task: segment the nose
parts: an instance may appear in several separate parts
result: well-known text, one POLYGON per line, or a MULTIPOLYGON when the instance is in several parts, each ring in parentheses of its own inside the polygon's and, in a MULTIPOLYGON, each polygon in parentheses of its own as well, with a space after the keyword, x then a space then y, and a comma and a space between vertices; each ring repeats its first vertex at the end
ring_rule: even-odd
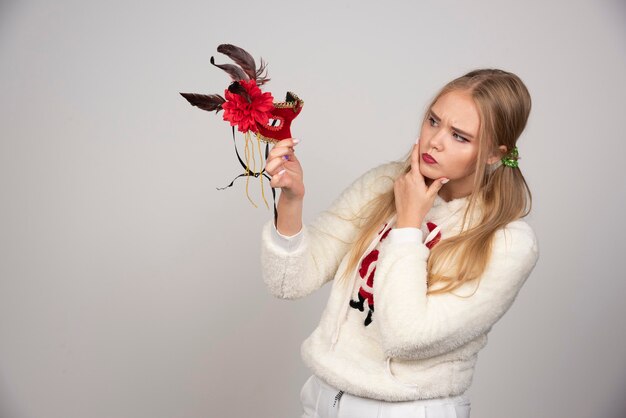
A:
POLYGON ((440 129, 431 137, 430 142, 430 147, 438 151, 441 151, 443 146, 445 133, 444 129, 440 129))

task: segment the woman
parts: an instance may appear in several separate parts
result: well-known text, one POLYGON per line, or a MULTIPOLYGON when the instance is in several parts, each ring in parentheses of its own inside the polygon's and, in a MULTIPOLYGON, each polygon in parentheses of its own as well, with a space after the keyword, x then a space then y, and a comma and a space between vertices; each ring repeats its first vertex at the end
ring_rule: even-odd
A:
POLYGON ((385 163, 370 170, 348 187, 328 210, 319 215, 310 226, 302 226, 303 172, 294 151, 297 140, 280 141, 270 152, 266 166, 273 187, 281 188, 277 221, 265 224, 262 237, 262 265, 264 281, 275 296, 290 299, 304 297, 334 278, 329 300, 318 327, 302 345, 302 357, 313 373, 300 392, 305 417, 349 417, 469 417, 470 402, 463 394, 471 384, 477 354, 486 344, 488 331, 509 308, 537 261, 538 249, 533 231, 521 218, 530 212, 531 195, 517 163, 516 142, 525 127, 532 103, 524 83, 515 75, 504 71, 487 69, 473 71, 448 83, 435 97, 424 116, 419 138, 404 162, 385 163))

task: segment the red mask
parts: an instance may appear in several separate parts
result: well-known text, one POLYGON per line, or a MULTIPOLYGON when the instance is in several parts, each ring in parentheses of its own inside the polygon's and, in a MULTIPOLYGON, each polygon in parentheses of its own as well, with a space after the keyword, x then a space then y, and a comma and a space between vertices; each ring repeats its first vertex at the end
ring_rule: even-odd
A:
POLYGON ((285 102, 273 103, 274 107, 271 111, 271 115, 267 124, 257 123, 258 133, 262 140, 269 142, 276 142, 292 137, 290 129, 291 123, 299 114, 303 106, 304 102, 291 92, 287 92, 285 102))
POLYGON ((215 64, 213 56, 210 63, 230 74, 232 81, 225 93, 226 98, 216 94, 206 95, 190 93, 181 93, 192 105, 208 111, 217 111, 224 110, 224 119, 243 133, 254 132, 262 140, 269 143, 274 143, 284 139, 291 138, 290 126, 292 121, 300 112, 304 103, 295 93, 287 92, 285 102, 273 103, 272 93, 260 91, 260 87, 270 80, 265 73, 266 65, 261 59, 261 65, 257 68, 254 58, 244 50, 231 44, 223 44, 218 46, 217 50, 231 58, 238 65, 230 64, 215 64))

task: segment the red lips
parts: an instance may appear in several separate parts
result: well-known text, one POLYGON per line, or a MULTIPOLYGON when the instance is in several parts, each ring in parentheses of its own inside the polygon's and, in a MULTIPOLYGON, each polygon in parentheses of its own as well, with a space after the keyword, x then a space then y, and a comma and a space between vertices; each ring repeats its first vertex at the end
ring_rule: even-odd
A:
POLYGON ((423 153, 422 156, 423 161, 429 164, 434 164, 438 162, 431 156, 427 153, 423 153))

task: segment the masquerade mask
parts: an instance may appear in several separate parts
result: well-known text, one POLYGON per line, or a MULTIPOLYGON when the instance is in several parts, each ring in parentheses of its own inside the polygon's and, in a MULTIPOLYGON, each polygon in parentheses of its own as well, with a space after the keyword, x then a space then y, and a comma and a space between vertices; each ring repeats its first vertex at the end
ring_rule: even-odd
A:
MULTIPOLYGON (((251 203, 256 207, 248 193, 248 183, 251 176, 260 178, 262 195, 265 203, 269 209, 263 190, 263 176, 270 180, 264 169, 256 171, 255 149, 251 135, 256 137, 260 166, 264 160, 261 151, 260 141, 266 142, 265 159, 267 159, 270 144, 292 137, 290 129, 292 121, 299 115, 304 103, 296 94, 288 91, 284 102, 274 103, 272 93, 262 92, 260 88, 269 81, 267 77, 266 64, 261 58, 258 69, 253 57, 243 49, 229 44, 218 45, 217 51, 229 57, 236 64, 216 64, 212 56, 210 62, 230 75, 232 82, 224 92, 224 98, 218 94, 207 95, 192 93, 180 93, 190 104, 206 111, 224 111, 223 119, 229 122, 232 128, 233 140, 237 157, 245 172, 236 177, 230 184, 220 190, 231 187, 236 179, 243 176, 247 178, 246 193, 251 203), (235 128, 245 136, 245 162, 240 158, 235 141, 235 128), (252 156, 253 168, 249 163, 252 156)), ((274 202, 274 215, 277 219, 276 206, 274 202)), ((275 188, 271 189, 275 201, 275 188)))
POLYGON ((262 125, 258 124, 259 133, 258 135, 267 142, 273 142, 291 138, 291 133, 290 128, 292 120, 298 116, 303 106, 303 101, 298 98, 293 92, 287 92, 285 101, 280 103, 274 103, 268 123, 262 125))

